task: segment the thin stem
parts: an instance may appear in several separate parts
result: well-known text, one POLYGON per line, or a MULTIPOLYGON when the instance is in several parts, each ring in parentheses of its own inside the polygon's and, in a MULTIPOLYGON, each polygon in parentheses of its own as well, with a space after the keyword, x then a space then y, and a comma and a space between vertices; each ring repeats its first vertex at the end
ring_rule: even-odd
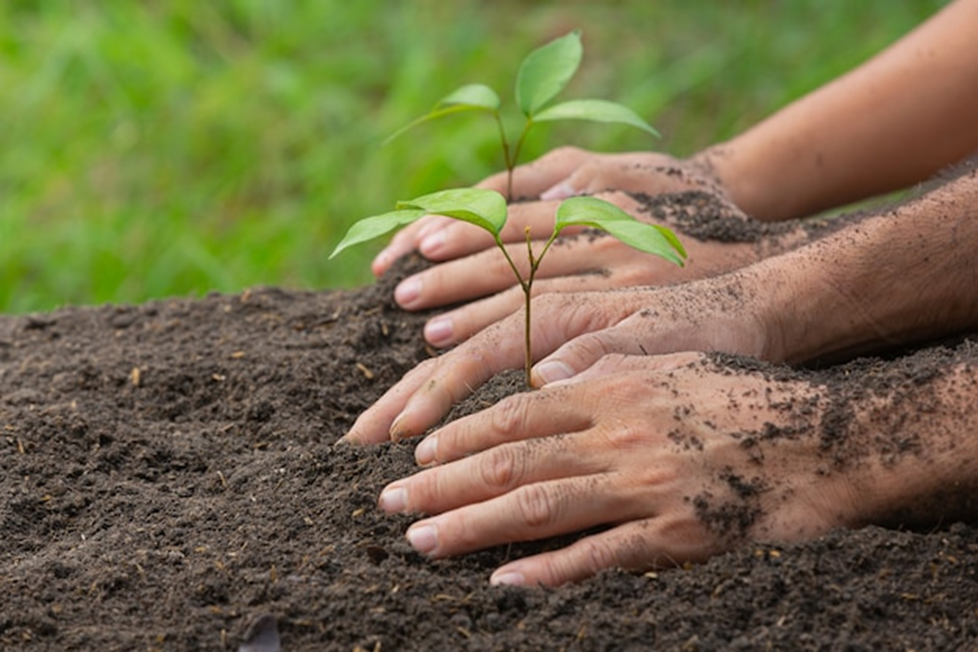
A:
POLYGON ((532 118, 527 118, 519 138, 515 146, 512 151, 511 161, 507 159, 507 170, 508 174, 507 187, 507 202, 513 201, 513 193, 512 189, 514 172, 522 147, 529 131, 533 124, 532 118))
POLYGON ((492 111, 498 128, 504 157, 504 161, 507 172, 507 186, 506 199, 507 203, 512 202, 512 194, 513 172, 515 166, 516 156, 511 156, 509 142, 506 136, 505 129, 499 111, 492 111))
POLYGON ((519 284, 524 292, 528 292, 527 282, 523 278, 500 238, 498 235, 494 235, 496 245, 501 251, 517 279, 519 284))
POLYGON ((532 321, 531 316, 532 294, 532 288, 535 277, 543 258, 558 235, 556 228, 545 244, 539 256, 534 256, 532 247, 531 230, 527 225, 525 232, 527 247, 527 254, 530 265, 529 275, 525 282, 520 282, 524 292, 525 308, 524 338, 525 342, 525 359, 524 363, 525 375, 525 381, 528 388, 532 388, 532 382, 531 373, 533 360, 532 355, 532 321))
POLYGON ((532 247, 531 230, 528 225, 525 229, 525 234, 527 246, 527 254, 530 265, 530 271, 527 279, 523 286, 525 306, 524 338, 525 350, 524 365, 525 377, 525 381, 527 388, 532 388, 532 382, 531 374, 533 358, 532 357, 531 326, 532 322, 531 317, 531 309, 532 287, 539 260, 534 258, 532 247))

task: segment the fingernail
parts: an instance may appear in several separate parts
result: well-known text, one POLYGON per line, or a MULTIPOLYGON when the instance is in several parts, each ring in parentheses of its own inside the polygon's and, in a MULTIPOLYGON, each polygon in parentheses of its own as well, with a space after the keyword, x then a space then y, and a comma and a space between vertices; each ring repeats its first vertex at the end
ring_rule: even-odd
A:
POLYGON ((573 196, 577 193, 570 185, 564 182, 562 182, 540 193, 540 199, 545 201, 565 199, 573 196))
POLYGON ((408 530, 406 535, 410 545, 422 554, 430 554, 437 546, 437 532, 435 526, 431 525, 420 525, 418 526, 413 526, 408 530))
POLYGON ((379 252, 375 258, 372 263, 372 267, 376 269, 378 268, 385 269, 389 266, 391 255, 388 249, 384 249, 379 252))
POLYGON ((380 508, 389 513, 401 512, 405 511, 407 503, 407 491, 402 487, 388 487, 382 491, 378 501, 380 508))
POLYGON ((416 277, 411 277, 401 282, 396 288, 394 293, 395 301, 402 307, 410 307, 417 300, 421 293, 422 283, 420 279, 416 277))
POLYGON ((416 462, 421 465, 425 465, 435 461, 437 445, 437 435, 431 435, 420 442, 416 448, 415 453, 416 462))
POLYGON ((499 586, 503 585, 510 586, 523 586, 525 583, 525 578, 522 573, 514 571, 506 571, 502 572, 498 571, 490 577, 490 584, 494 586, 499 586))
POLYGON ((439 230, 421 239, 419 246, 419 251, 427 257, 437 253, 444 245, 446 241, 446 235, 444 230, 439 230))
POLYGON ((424 336, 427 341, 433 345, 438 346, 450 343, 453 331, 451 319, 441 317, 430 320, 424 327, 424 336))
POLYGON ((402 423, 405 418, 405 414, 403 412, 395 418, 392 423, 389 430, 389 434, 391 441, 396 442, 400 441, 400 440, 411 436, 411 432, 403 427, 402 423))
POLYGON ((549 361, 545 361, 533 368, 532 372, 535 377, 541 381, 540 385, 545 385, 554 382, 567 379, 574 375, 574 371, 566 364, 558 360, 553 360, 549 361))

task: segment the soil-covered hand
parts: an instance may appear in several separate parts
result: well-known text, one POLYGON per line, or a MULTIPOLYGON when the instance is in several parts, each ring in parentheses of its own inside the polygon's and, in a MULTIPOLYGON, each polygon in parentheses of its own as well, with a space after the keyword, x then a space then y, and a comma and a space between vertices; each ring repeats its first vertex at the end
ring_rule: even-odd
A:
MULTIPOLYGON (((780 359, 779 353, 771 350, 771 328, 763 308, 765 304, 745 280, 746 271, 666 288, 649 288, 544 294, 533 299, 532 358, 540 361, 534 369, 534 383, 538 386, 580 373, 607 353, 647 355, 685 351, 722 351, 780 359)), ((420 435, 440 420, 459 401, 500 371, 520 368, 524 359, 524 315, 522 310, 490 326, 443 355, 427 360, 413 369, 358 418, 344 441, 359 443, 371 443, 420 435)))
POLYGON ((826 473, 817 430, 822 407, 818 388, 803 382, 771 380, 760 373, 730 372, 699 354, 686 353, 656 358, 609 356, 572 381, 509 397, 483 412, 452 422, 424 439, 415 450, 418 462, 432 467, 385 487, 379 505, 387 511, 430 515, 411 526, 406 535, 417 551, 440 558, 511 542, 533 540, 595 528, 608 528, 585 536, 566 548, 531 556, 503 565, 490 579, 494 584, 553 585, 580 580, 607 568, 644 569, 700 560, 749 539, 790 542, 858 521, 857 499, 847 475, 826 473))
MULTIPOLYGON (((680 235, 688 255, 685 266, 681 267, 635 249, 601 232, 589 231, 557 240, 539 269, 533 289, 534 295, 555 292, 573 292, 667 284, 711 276, 756 262, 765 249, 757 243, 734 242, 686 237, 680 223, 664 223, 680 235)), ((433 317, 423 331, 426 339, 433 346, 444 347, 456 344, 520 308, 525 298, 505 258, 494 247, 465 257, 447 261, 403 280, 395 290, 395 299, 403 309, 420 310, 455 304, 464 305, 433 317)), ((662 224, 662 220, 651 218, 643 209, 641 202, 629 194, 616 192, 599 195, 645 221, 662 224)), ((538 212, 548 213, 551 223, 556 202, 534 202, 511 207, 517 216, 538 212)), ((508 245, 510 256, 525 277, 527 273, 526 246, 524 242, 508 245)), ((725 213, 722 218, 732 222, 749 219, 738 213, 725 213)), ((769 238, 771 244, 788 239, 769 238)), ((538 252, 544 244, 536 242, 538 252)))
MULTIPOLYGON (((545 238, 551 233, 557 202, 573 195, 601 193, 609 189, 650 195, 691 190, 705 190, 723 197, 722 188, 708 167, 692 160, 684 161, 659 153, 602 154, 571 147, 563 147, 554 150, 534 161, 515 169, 513 194, 517 200, 542 200, 516 203, 510 207, 510 216, 501 235, 504 242, 524 242, 526 226, 535 238, 545 238)), ((491 247, 493 243, 491 236, 477 227, 445 217, 432 215, 423 218, 398 232, 387 247, 378 254, 371 267, 376 275, 383 274, 398 257, 416 250, 430 260, 438 262, 464 257, 491 247)), ((499 173, 482 181, 478 186, 506 193, 506 173, 499 173)))

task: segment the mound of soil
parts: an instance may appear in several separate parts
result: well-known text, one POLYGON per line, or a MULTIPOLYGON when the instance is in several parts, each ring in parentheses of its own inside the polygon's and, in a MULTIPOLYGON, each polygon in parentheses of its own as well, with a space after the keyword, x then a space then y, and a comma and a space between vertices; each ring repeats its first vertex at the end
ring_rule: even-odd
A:
POLYGON ((233 650, 258 631, 252 650, 264 650, 262 628, 276 622, 284 650, 633 650, 661 649, 933 650, 970 649, 978 637, 978 530, 954 523, 926 533, 871 528, 836 532, 801 546, 748 545, 689 568, 643 574, 609 572, 582 584, 551 590, 489 587, 487 577, 502 561, 548 543, 496 549, 436 563, 415 554, 402 537, 409 520, 380 513, 375 502, 382 486, 415 470, 410 443, 360 448, 332 446, 358 414, 415 363, 430 355, 420 336, 423 316, 401 312, 390 302, 394 276, 361 291, 316 293, 258 289, 239 295, 62 310, 0 321, 0 648, 23 650, 233 650))

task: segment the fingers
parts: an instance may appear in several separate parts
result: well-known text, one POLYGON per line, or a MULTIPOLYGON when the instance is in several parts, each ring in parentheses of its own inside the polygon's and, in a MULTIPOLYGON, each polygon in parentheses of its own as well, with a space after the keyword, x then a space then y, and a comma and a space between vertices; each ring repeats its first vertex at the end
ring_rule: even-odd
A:
MULTIPOLYGON (((394 296, 399 306, 408 310, 421 310, 476 299, 519 285, 520 280, 528 277, 530 264, 528 258, 524 243, 505 246, 519 274, 519 279, 506 258, 495 248, 443 263, 405 279, 395 289, 394 296)), ((604 272, 604 258, 613 256, 600 245, 585 241, 561 238, 549 251, 536 276, 541 279, 557 276, 596 275, 604 272)), ((538 240, 534 243, 536 254, 542 249, 543 243, 538 240)), ((576 289, 587 289, 586 285, 576 289)), ((604 286, 596 283, 595 288, 604 286)), ((612 240, 602 238, 602 242, 612 240)))
POLYGON ((419 521, 408 528, 407 537, 412 546, 421 553, 434 557, 457 555, 509 542, 533 540, 587 528, 602 522, 620 512, 627 513, 631 509, 619 510, 616 498, 608 489, 609 480, 607 475, 593 475, 523 485, 501 496, 419 521))
MULTIPOLYGON (((565 437, 548 437, 501 444, 475 455, 461 459, 451 464, 431 467, 408 478, 392 483, 381 492, 379 503, 385 511, 394 512, 442 514, 463 506, 486 502, 511 493, 522 491, 529 486, 563 478, 569 480, 603 472, 604 461, 594 457, 583 456, 576 447, 568 445, 565 437)), ((558 489, 562 492, 565 488, 562 484, 558 489)), ((493 519, 500 515, 494 512, 493 519)))
MULTIPOLYGON (((407 310, 419 310, 466 301, 494 293, 515 285, 519 282, 504 256, 497 250, 491 249, 463 258, 443 263, 405 279, 395 288, 394 297, 399 306, 407 310)), ((529 264, 525 257, 525 244, 522 250, 523 256, 519 257, 520 250, 514 250, 513 261, 522 276, 527 275, 529 264)))
POLYGON ((508 289, 485 299, 470 302, 462 307, 434 317, 424 325, 424 339, 434 347, 445 348, 468 339, 493 324, 518 311, 524 304, 524 295, 520 286, 513 286, 508 289))
POLYGON ((578 582, 607 569, 640 570, 671 567, 688 562, 701 561, 716 552, 713 541, 697 524, 684 520, 676 522, 660 517, 625 523, 609 530, 585 537, 564 548, 520 559, 500 567, 491 576, 490 583, 494 585, 535 586, 557 586, 571 582, 578 582))
POLYGON ((421 434, 444 416, 453 404, 461 400, 498 372, 507 369, 520 368, 523 357, 521 323, 508 319, 440 357, 422 362, 357 418, 352 428, 340 441, 347 443, 377 443, 388 439, 397 440, 421 434))
POLYGON ((581 401, 567 399, 566 390, 554 389, 546 392, 528 392, 507 397, 486 410, 452 422, 429 435, 416 446, 415 457, 419 464, 444 463, 506 443, 532 438, 580 431, 593 426, 592 414, 583 408, 581 401))
POLYGON ((544 200, 561 200, 581 194, 596 194, 611 189, 630 192, 642 192, 650 195, 682 191, 705 187, 709 182, 689 169, 688 164, 661 153, 634 153, 595 155, 590 156, 568 175, 540 193, 540 198, 544 200))
POLYGON ((623 354, 609 354, 604 356, 587 368, 568 379, 547 384, 546 389, 554 389, 564 386, 588 381, 611 375, 632 371, 640 371, 644 372, 673 370, 704 363, 707 359, 702 352, 687 351, 671 354, 634 356, 623 354))
MULTIPOLYGON (((398 232, 387 246, 372 261, 372 272, 379 277, 400 257, 415 250, 431 260, 442 261, 479 251, 493 245, 492 237, 477 227, 441 216, 427 216, 398 232)), ((566 147, 553 150, 535 161, 516 167, 513 177, 513 199, 538 198, 541 192, 569 174, 592 154, 577 148, 566 147)), ((550 227, 542 235, 537 231, 545 225, 545 220, 521 216, 527 209, 518 204, 511 206, 511 216, 503 233, 504 242, 524 238, 524 225, 530 225, 534 237, 545 237, 552 230, 554 206, 545 204, 541 207, 530 209, 550 218, 550 227)), ((502 172, 484 179, 477 187, 495 190, 505 195, 508 187, 508 173, 502 172)))
MULTIPOLYGON (((550 151, 534 161, 518 166, 513 172, 513 200, 538 197, 540 193, 571 174, 581 164, 595 154, 575 147, 561 147, 550 151)), ((507 190, 507 173, 501 172, 486 179, 477 186, 495 190, 505 195, 507 190)))
MULTIPOLYGON (((426 325, 424 331, 425 338, 432 346, 447 347, 464 341, 522 308, 525 301, 522 289, 518 286, 514 286, 504 291, 482 300, 469 303, 459 308, 434 317, 426 325)), ((533 296, 549 293, 566 293, 598 290, 607 287, 607 279, 599 275, 591 275, 575 276, 539 281, 534 284, 533 296)))
POLYGON ((401 411, 407 401, 422 385, 433 372, 433 368, 438 364, 438 359, 429 359, 421 363, 409 372, 369 408, 359 416, 352 427, 339 441, 343 443, 356 444, 373 444, 387 441, 390 437, 390 425, 401 411))
POLYGON ((398 258, 413 251, 430 235, 438 232, 453 220, 447 217, 435 215, 428 215, 405 227, 396 233, 387 247, 377 254, 371 265, 373 274, 378 277, 387 271, 398 258))
POLYGON ((576 376, 606 356, 613 354, 620 354, 628 356, 646 356, 683 351, 713 350, 704 340, 704 332, 693 323, 684 324, 672 318, 668 329, 662 328, 654 310, 642 310, 608 328, 588 332, 568 341, 533 367, 532 374, 534 386, 544 386, 576 376))
MULTIPOLYGON (((525 316, 522 311, 497 322, 443 356, 424 362, 412 371, 358 418, 350 432, 341 439, 346 443, 367 443, 383 441, 389 436, 395 440, 420 434, 439 421, 454 403, 462 399, 499 371, 521 368, 524 358, 524 334, 525 316)), ((601 293, 546 294, 534 300, 534 317, 532 325, 532 358, 536 359, 554 350, 562 343, 582 333, 605 327, 622 319, 634 309, 639 298, 628 293, 601 293)))

